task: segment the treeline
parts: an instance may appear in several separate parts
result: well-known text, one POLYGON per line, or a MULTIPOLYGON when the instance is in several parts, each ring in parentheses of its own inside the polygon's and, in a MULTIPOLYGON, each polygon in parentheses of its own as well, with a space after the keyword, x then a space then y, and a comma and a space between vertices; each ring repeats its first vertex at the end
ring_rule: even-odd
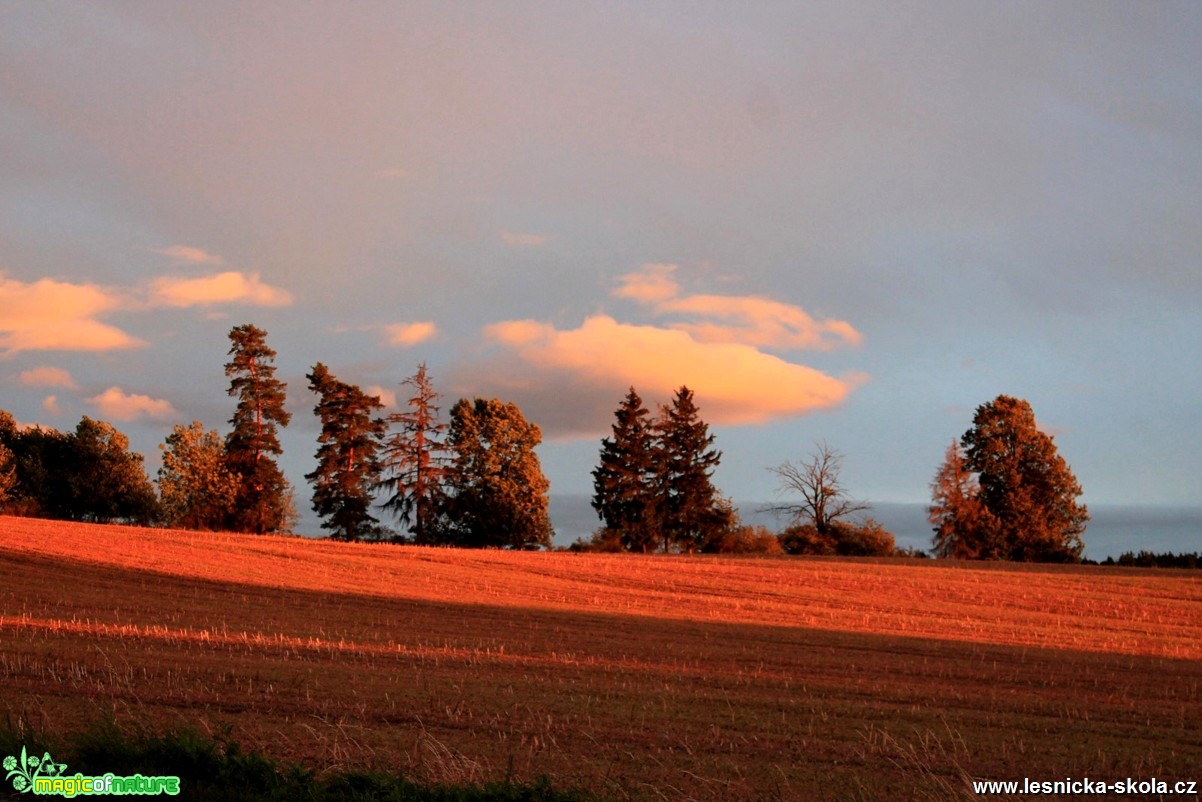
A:
MULTIPOLYGON (((547 506, 548 483, 533 449, 542 441, 540 428, 526 421, 516 405, 495 399, 461 399, 451 408, 449 424, 440 422, 436 394, 423 364, 405 384, 414 390, 403 411, 382 417, 380 399, 336 378, 324 364, 316 363, 306 377, 317 402, 313 410, 321 424, 315 470, 305 476, 313 490, 313 508, 332 537, 347 540, 379 540, 482 547, 550 548, 552 532, 547 506), (379 520, 378 511, 393 516, 405 530, 400 534, 379 520)), ((297 519, 293 488, 279 467, 279 430, 292 421, 285 407, 287 385, 275 377, 276 352, 267 345, 266 332, 250 324, 232 328, 225 372, 236 405, 225 437, 197 422, 175 426, 163 444, 156 494, 140 455, 128 451, 128 439, 108 423, 84 417, 75 432, 66 434, 42 427, 18 427, 11 415, 0 411, 0 511, 12 514, 94 522, 116 522, 257 533, 290 532, 297 519)))
POLYGON ((1109 557, 1105 560, 1095 564, 1109 566, 1175 568, 1186 569, 1197 569, 1202 563, 1202 554, 1197 553, 1183 552, 1178 554, 1171 552, 1158 553, 1142 550, 1137 553, 1129 551, 1122 554, 1117 558, 1109 557))
MULTIPOLYGON (((549 548, 548 483, 535 452, 542 433, 514 404, 486 398, 458 399, 443 422, 437 393, 423 363, 402 385, 411 391, 400 410, 384 416, 381 399, 339 379, 320 361, 306 375, 320 425, 315 469, 307 474, 314 509, 333 538, 474 547, 549 548)), ((266 332, 248 323, 229 330, 228 394, 237 401, 225 437, 198 422, 176 426, 161 446, 162 464, 154 484, 125 436, 108 423, 84 417, 72 433, 17 425, 11 415, 0 410, 0 512, 94 522, 122 522, 260 533, 291 531, 297 519, 293 489, 279 467, 279 429, 290 424, 285 383, 274 377, 276 352, 267 346, 266 332)), ((596 551, 927 556, 919 550, 898 550, 893 535, 865 514, 870 506, 852 498, 841 482, 842 455, 822 442, 806 459, 769 468, 785 501, 770 508, 789 520, 781 533, 742 524, 732 503, 712 483, 721 455, 688 387, 682 386, 653 416, 632 386, 616 410, 611 435, 602 439, 591 500, 602 526, 572 549, 596 551)), ((1077 501, 1082 489, 1048 434, 1039 430, 1028 402, 1003 395, 976 409, 972 427, 950 445, 931 486, 932 556, 966 559, 1060 562, 1081 562, 1088 509, 1077 501)), ((1196 567, 1197 555, 1128 553, 1106 564, 1196 567)))

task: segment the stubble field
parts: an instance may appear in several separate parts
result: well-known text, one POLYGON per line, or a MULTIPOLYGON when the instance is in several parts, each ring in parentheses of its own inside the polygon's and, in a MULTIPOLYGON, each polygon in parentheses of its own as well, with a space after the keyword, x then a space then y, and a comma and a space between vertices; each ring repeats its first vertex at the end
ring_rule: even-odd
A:
POLYGON ((967 799, 966 779, 1148 778, 1202 780, 1202 572, 881 561, 591 555, 446 550, 72 524, 0 517, 0 714, 66 733, 102 715, 159 729, 180 725, 230 734, 245 745, 316 768, 377 767, 441 782, 549 776, 557 787, 590 789, 617 799, 967 799))

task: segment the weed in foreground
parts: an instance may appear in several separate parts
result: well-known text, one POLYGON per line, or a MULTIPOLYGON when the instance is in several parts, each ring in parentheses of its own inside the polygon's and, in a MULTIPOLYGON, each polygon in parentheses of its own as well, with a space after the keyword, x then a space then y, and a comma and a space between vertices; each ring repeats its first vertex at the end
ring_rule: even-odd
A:
MULTIPOLYGON (((190 730, 170 730, 160 735, 149 731, 127 732, 110 720, 100 720, 65 739, 36 729, 25 717, 8 715, 0 723, 0 754, 20 754, 23 748, 31 752, 48 752, 68 767, 68 777, 78 772, 91 776, 109 774, 180 777, 180 800, 226 800, 230 802, 482 802, 601 802, 594 795, 556 790, 544 779, 532 784, 497 782, 485 784, 419 784, 399 775, 382 772, 337 772, 319 775, 298 765, 283 767, 263 754, 244 750, 224 732, 212 738, 190 730)), ((3 787, 0 799, 13 798, 3 787)))

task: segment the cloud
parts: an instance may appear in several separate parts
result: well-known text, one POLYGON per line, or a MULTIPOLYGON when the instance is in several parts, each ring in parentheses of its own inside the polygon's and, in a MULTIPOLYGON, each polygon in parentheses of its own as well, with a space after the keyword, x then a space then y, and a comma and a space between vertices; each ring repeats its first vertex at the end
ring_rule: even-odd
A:
POLYGON ((76 384, 68 371, 57 367, 44 366, 20 372, 19 380, 22 385, 32 387, 61 387, 69 389, 77 389, 76 384))
POLYGON ((378 385, 371 385, 364 388, 365 394, 377 396, 386 408, 397 408, 397 399, 395 391, 384 388, 378 385))
POLYGON ((205 264, 220 265, 225 263, 222 257, 208 253, 200 249, 182 245, 178 245, 156 251, 169 257, 175 262, 191 264, 205 264))
POLYGON ((102 393, 86 400, 89 404, 97 408, 104 417, 124 421, 131 421, 142 416, 158 419, 169 419, 177 413, 168 401, 138 394, 127 394, 120 387, 112 386, 102 393))
POLYGON ((621 276, 620 285, 613 293, 616 297, 628 298, 651 307, 657 315, 689 316, 690 320, 669 324, 671 328, 687 332, 702 342, 747 344, 759 347, 806 350, 829 350, 838 346, 862 344, 862 336, 846 320, 816 320, 800 307, 760 296, 680 295, 680 287, 674 276, 677 266, 672 264, 646 264, 638 271, 621 276))
POLYGON ((225 303, 236 303, 260 306, 285 306, 291 304, 293 299, 291 292, 262 283, 259 273, 246 274, 235 270, 197 278, 163 277, 152 281, 150 289, 152 304, 173 307, 186 307, 225 303))
POLYGON ((504 243, 512 247, 537 247, 546 244, 548 238, 544 235, 526 233, 501 232, 501 238, 504 243))
POLYGON ((717 424, 756 424, 834 407, 844 400, 861 378, 836 379, 809 367, 792 363, 743 343, 701 341, 685 330, 621 323, 606 315, 587 317, 578 329, 563 330, 532 320, 507 321, 484 327, 485 338, 510 350, 529 370, 521 382, 510 379, 508 388, 539 404, 551 403, 572 408, 569 417, 550 416, 549 429, 588 435, 604 427, 605 420, 595 420, 596 405, 591 403, 587 412, 574 404, 563 404, 563 396, 578 393, 601 397, 610 408, 631 384, 646 398, 667 401, 682 383, 694 391, 707 421, 717 424), (570 415, 579 416, 573 426, 570 415))
POLYGON ((388 344, 400 347, 411 347, 430 339, 437 334, 438 328, 432 321, 401 323, 385 326, 388 344))
POLYGON ((615 297, 631 299, 646 304, 653 304, 669 300, 678 296, 680 288, 673 275, 678 266, 674 264, 665 264, 647 263, 638 271, 620 276, 621 286, 612 293, 615 297))
POLYGON ((12 353, 30 350, 55 350, 96 352, 143 346, 144 342, 115 327, 102 323, 98 319, 124 306, 123 298, 115 291, 90 284, 76 284, 48 279, 28 283, 6 278, 0 271, 0 348, 12 353))
POLYGON ((43 410, 49 414, 56 415, 60 414, 61 411, 58 405, 57 396, 55 395, 48 395, 42 402, 41 406, 43 410))

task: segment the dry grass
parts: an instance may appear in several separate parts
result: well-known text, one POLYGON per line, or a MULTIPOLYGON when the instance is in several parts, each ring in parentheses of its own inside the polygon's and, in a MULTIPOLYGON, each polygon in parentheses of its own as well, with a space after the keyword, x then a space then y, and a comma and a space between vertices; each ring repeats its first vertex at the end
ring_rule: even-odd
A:
POLYGON ((645 798, 948 799, 962 795, 965 777, 1155 776, 1187 779, 1202 762, 1202 573, 1065 567, 992 566, 883 561, 655 557, 462 551, 311 542, 297 539, 91 526, 0 517, 0 706, 55 728, 71 728, 100 710, 162 726, 180 721, 214 729, 229 723, 237 736, 278 756, 326 766, 375 765, 442 781, 548 774, 559 782, 645 798))

